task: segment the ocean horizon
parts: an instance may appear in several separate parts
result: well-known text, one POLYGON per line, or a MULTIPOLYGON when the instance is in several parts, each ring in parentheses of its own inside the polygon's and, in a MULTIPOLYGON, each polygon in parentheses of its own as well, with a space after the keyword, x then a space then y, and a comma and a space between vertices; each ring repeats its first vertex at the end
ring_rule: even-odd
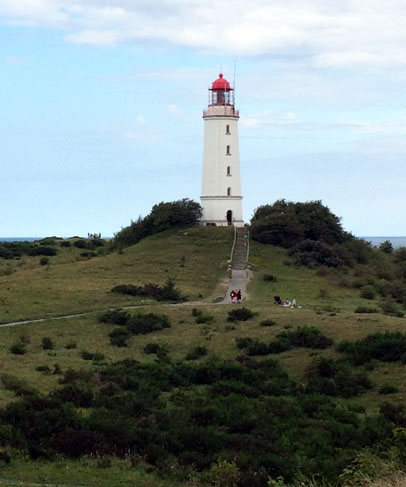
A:
MULTIPOLYGON (((391 242, 394 248, 398 248, 401 247, 406 246, 406 236, 360 236, 359 238, 366 240, 364 241, 370 242, 372 246, 378 246, 382 243, 387 240, 391 242)), ((40 240, 47 237, 0 237, 0 242, 19 242, 26 241, 31 242, 35 241, 40 240)), ((113 237, 105 237, 109 239, 113 237)), ((80 237, 83 238, 88 238, 86 237, 80 237)))

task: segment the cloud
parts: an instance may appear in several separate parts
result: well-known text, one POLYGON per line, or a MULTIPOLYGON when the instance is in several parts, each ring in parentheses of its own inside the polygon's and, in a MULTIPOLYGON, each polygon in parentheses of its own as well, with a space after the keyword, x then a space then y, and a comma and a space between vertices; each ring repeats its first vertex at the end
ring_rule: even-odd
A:
POLYGON ((34 0, 0 0, 0 18, 9 23, 41 26, 64 30, 67 42, 95 45, 112 45, 125 42, 131 42, 141 45, 152 42, 164 47, 170 45, 235 56, 288 56, 305 59, 313 65, 327 67, 369 66, 382 67, 405 65, 404 47, 406 40, 406 30, 403 25, 406 12, 406 4, 400 0, 386 0, 383 8, 381 0, 343 0, 339 2, 327 2, 320 0, 233 0, 226 2, 210 0, 34 0))

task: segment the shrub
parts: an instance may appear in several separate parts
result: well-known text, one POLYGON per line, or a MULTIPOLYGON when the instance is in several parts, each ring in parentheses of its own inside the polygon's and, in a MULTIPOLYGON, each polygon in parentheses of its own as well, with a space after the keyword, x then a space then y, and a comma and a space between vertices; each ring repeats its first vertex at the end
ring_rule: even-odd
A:
POLYGON ((381 386, 379 390, 379 394, 384 395, 395 393, 399 392, 399 389, 397 387, 387 384, 385 384, 381 386))
POLYGON ((71 242, 69 241, 61 241, 60 244, 61 247, 65 247, 66 248, 71 247, 71 242))
POLYGON ((12 354, 17 355, 24 355, 26 352, 26 346, 25 344, 21 342, 17 342, 17 343, 12 344, 9 349, 12 354))
POLYGON ((0 451, 0 464, 2 463, 7 465, 10 464, 11 460, 11 456, 6 452, 4 451, 0 451))
POLYGON ((7 374, 1 374, 1 380, 5 389, 14 392, 18 396, 32 396, 36 394, 36 390, 30 386, 23 380, 19 379, 13 375, 7 374))
POLYGON ((46 265, 50 263, 48 262, 50 262, 48 257, 42 257, 40 260, 40 265, 46 265))
POLYGON ((170 327, 169 321, 166 315, 160 315, 153 313, 141 314, 143 313, 139 313, 132 316, 131 319, 127 325, 129 331, 133 334, 147 334, 152 332, 161 330, 170 327))
POLYGON ((396 249, 394 252, 395 261, 399 263, 401 262, 405 262, 406 260, 406 247, 404 246, 396 249))
POLYGON ((46 374, 50 374, 51 372, 51 370, 49 366, 47 365, 40 365, 36 367, 35 370, 42 372, 46 374))
POLYGON ((241 477, 241 474, 239 469, 235 462, 230 462, 226 460, 220 460, 215 464, 213 464, 210 468, 209 476, 211 483, 214 487, 237 487, 241 477))
POLYGON ((365 286, 361 291, 360 296, 361 298, 371 300, 375 299, 376 293, 376 291, 374 287, 372 286, 365 286))
POLYGON ((154 205, 149 215, 144 218, 139 218, 136 222, 132 222, 130 226, 124 228, 114 236, 114 245, 118 248, 122 248, 136 243, 145 237, 175 227, 180 227, 194 225, 200 217, 202 209, 200 205, 192 200, 188 199, 184 199, 167 203, 162 202, 156 205, 154 205))
POLYGON ((201 313, 196 317, 195 322, 198 324, 202 324, 211 322, 214 320, 214 316, 201 313))
POLYGON ((129 331, 124 327, 119 327, 121 328, 116 328, 111 332, 110 332, 108 336, 109 336, 111 345, 119 347, 126 347, 127 345, 127 341, 129 337, 129 331))
POLYGON ((277 280, 276 276, 272 274, 264 274, 263 276, 263 280, 267 282, 276 282, 277 280))
POLYGON ((388 240, 386 240, 379 245, 379 249, 384 252, 389 254, 393 252, 393 247, 392 243, 388 240))
POLYGON ((114 310, 110 310, 103 313, 98 317, 99 322, 112 324, 119 325, 126 325, 129 323, 131 316, 129 313, 120 309, 116 309, 114 310))
POLYGON ((195 360, 207 355, 208 352, 206 347, 202 346, 196 346, 186 355, 185 360, 195 360))
POLYGON ((72 349, 76 349, 77 347, 77 346, 76 342, 68 342, 70 343, 66 344, 65 348, 68 350, 72 349))
POLYGON ((166 351, 165 348, 166 347, 163 347, 157 343, 147 343, 143 348, 144 353, 149 354, 157 354, 160 352, 166 351))
POLYGON ((378 313, 378 311, 377 309, 364 306, 361 305, 356 308, 354 312, 357 313, 378 313))
POLYGON ((92 360, 96 362, 99 361, 103 360, 105 357, 103 353, 97 352, 93 353, 83 350, 80 354, 81 358, 85 360, 92 360))
POLYGON ((110 292, 134 296, 149 297, 161 301, 171 301, 178 302, 187 300, 175 286, 175 283, 169 278, 162 287, 156 284, 151 283, 143 286, 127 285, 118 285, 112 288, 110 292))
POLYGON ((84 252, 80 253, 80 256, 86 258, 91 259, 89 258, 97 257, 97 253, 89 251, 88 252, 84 252))
POLYGON ((252 318, 258 314, 254 312, 247 308, 243 307, 241 308, 231 310, 228 314, 227 321, 230 322, 241 321, 245 321, 252 318))
POLYGON ((369 335, 365 338, 352 342, 344 341, 337 348, 339 352, 347 353, 350 357, 353 363, 358 365, 366 363, 374 359, 386 362, 401 361, 406 355, 406 335, 399 332, 386 332, 369 335))
POLYGON ((51 350, 55 348, 55 344, 54 343, 50 337, 43 337, 41 341, 41 345, 42 349, 47 350, 51 350))
POLYGON ((27 249, 27 255, 32 256, 55 256, 57 253, 56 249, 50 247, 34 246, 29 249, 27 249))
POLYGON ((191 313, 193 317, 197 317, 201 315, 203 312, 202 310, 195 308, 193 308, 191 313))
POLYGON ((269 327, 277 325, 277 324, 274 320, 270 319, 267 319, 260 322, 260 326, 267 327, 269 327))
POLYGON ((333 342, 333 340, 325 336, 315 327, 310 327, 305 326, 299 327, 293 331, 284 331, 277 335, 278 340, 286 341, 293 347, 302 347, 318 349, 324 349, 330 346, 333 342))
POLYGON ((87 245, 86 240, 82 239, 81 239, 73 241, 73 244, 76 248, 83 249, 87 248, 87 245))
POLYGON ((249 337, 242 337, 244 338, 237 337, 236 340, 236 345, 238 349, 243 349, 249 347, 253 342, 254 344, 254 339, 253 339, 249 337))

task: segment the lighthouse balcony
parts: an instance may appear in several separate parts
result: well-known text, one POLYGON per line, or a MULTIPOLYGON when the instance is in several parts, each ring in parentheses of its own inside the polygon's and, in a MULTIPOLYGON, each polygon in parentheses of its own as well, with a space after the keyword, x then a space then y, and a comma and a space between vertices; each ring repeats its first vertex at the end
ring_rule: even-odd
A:
POLYGON ((239 118, 239 110, 236 110, 234 106, 232 105, 209 105, 208 109, 207 110, 203 110, 203 118, 210 117, 232 117, 239 118))

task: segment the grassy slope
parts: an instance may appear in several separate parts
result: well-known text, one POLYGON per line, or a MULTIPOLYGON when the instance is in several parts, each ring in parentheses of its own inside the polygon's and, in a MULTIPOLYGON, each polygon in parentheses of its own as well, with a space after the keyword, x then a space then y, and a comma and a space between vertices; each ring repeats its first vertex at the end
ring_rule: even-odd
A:
POLYGON ((134 298, 112 295, 108 291, 116 284, 134 284, 141 285, 151 282, 163 284, 168 277, 174 279, 179 288, 192 299, 196 299, 199 295, 208 299, 217 297, 219 292, 218 283, 226 274, 227 265, 233 237, 232 230, 227 228, 219 229, 197 227, 185 230, 171 230, 145 239, 136 245, 124 250, 123 254, 114 253, 87 260, 79 257, 82 251, 73 247, 69 249, 59 249, 56 257, 50 259, 51 265, 39 266, 39 258, 27 258, 20 262, 7 262, 6 265, 13 265, 15 270, 12 274, 0 277, 0 322, 58 315, 98 309, 120 305, 130 305, 138 302, 134 298), (180 266, 183 255, 185 259, 184 266, 180 266))
MULTIPOLYGON (((259 313, 253 320, 231 325, 226 321, 227 313, 234 305, 212 305, 208 300, 221 294, 218 283, 224 277, 232 239, 229 229, 196 229, 153 236, 125 251, 124 255, 115 254, 89 260, 50 266, 48 271, 39 267, 23 270, 2 278, 1 295, 9 298, 9 315, 25 317, 30 316, 34 309, 30 303, 38 299, 37 294, 49 288, 54 292, 52 300, 44 300, 38 307, 37 316, 45 313, 54 314, 59 310, 72 311, 133 303, 133 299, 120 298, 106 293, 113 285, 120 283, 142 284, 151 281, 162 283, 168 275, 175 278, 181 290, 195 297, 200 293, 207 299, 199 307, 215 318, 209 325, 197 325, 190 311, 194 305, 186 304, 177 306, 153 304, 143 309, 167 314, 173 326, 158 333, 131 338, 127 348, 111 347, 107 334, 115 327, 97 322, 97 313, 72 319, 63 319, 0 329, 0 367, 2 371, 17 376, 43 392, 50 391, 57 385, 58 375, 45 375, 34 368, 39 365, 48 365, 52 370, 56 363, 62 368, 94 368, 95 364, 79 357, 82 350, 103 352, 107 361, 129 357, 144 361, 154 360, 154 356, 143 354, 143 346, 150 342, 157 342, 167 347, 172 358, 181 359, 196 345, 204 345, 210 353, 232 359, 241 353, 235 346, 235 339, 245 335, 269 342, 282 330, 302 325, 314 326, 338 342, 344 339, 353 340, 378 331, 403 331, 405 320, 377 314, 354 314, 354 308, 367 302, 359 298, 359 291, 338 286, 329 277, 318 275, 315 271, 284 264, 286 257, 284 250, 252 243, 250 260, 253 264, 253 276, 248 289, 250 299, 245 304, 259 313), (284 309, 273 305, 273 294, 288 298, 296 298, 302 309, 284 309), (19 340, 22 335, 28 342, 26 355, 16 356, 9 353, 9 346, 19 340), (50 336, 56 344, 55 350, 45 352, 40 345, 42 336, 50 336), (263 273, 272 273, 278 277, 274 283, 263 282, 263 273), (278 324, 272 327, 261 327, 260 322, 269 317, 278 324), (78 348, 68 350, 64 346, 74 341, 78 348), (28 303, 22 307, 18 305, 23 294, 28 303), (186 256, 185 267, 179 266, 182 255, 186 256), (4 295, 5 285, 15 292, 4 295), (16 290, 25 283, 25 292, 16 290), (328 297, 321 297, 320 289, 324 290, 328 297)), ((379 364, 370 375, 377 387, 363 396, 349 400, 365 406, 368 412, 376 412, 380 403, 387 400, 404 404, 406 399, 406 384, 404 380, 404 364, 379 364), (386 396, 378 395, 378 385, 389 383, 399 388, 399 392, 386 396)), ((337 357, 338 353, 332 348, 322 351, 296 349, 277 356, 296 381, 303 382, 305 369, 316 356, 337 357)), ((62 473, 55 477, 56 465, 40 470, 43 479, 69 482, 69 476, 62 473)), ((93 466, 81 464, 83 484, 90 486, 93 466)), ((15 397, 0 385, 0 406, 4 406, 15 397)), ((161 485, 148 477, 136 485, 161 485)), ((9 467, 9 477, 18 476, 16 467, 9 467)), ((105 471, 107 479, 112 473, 116 465, 105 471)), ((123 485, 118 481, 110 486, 123 485)))

